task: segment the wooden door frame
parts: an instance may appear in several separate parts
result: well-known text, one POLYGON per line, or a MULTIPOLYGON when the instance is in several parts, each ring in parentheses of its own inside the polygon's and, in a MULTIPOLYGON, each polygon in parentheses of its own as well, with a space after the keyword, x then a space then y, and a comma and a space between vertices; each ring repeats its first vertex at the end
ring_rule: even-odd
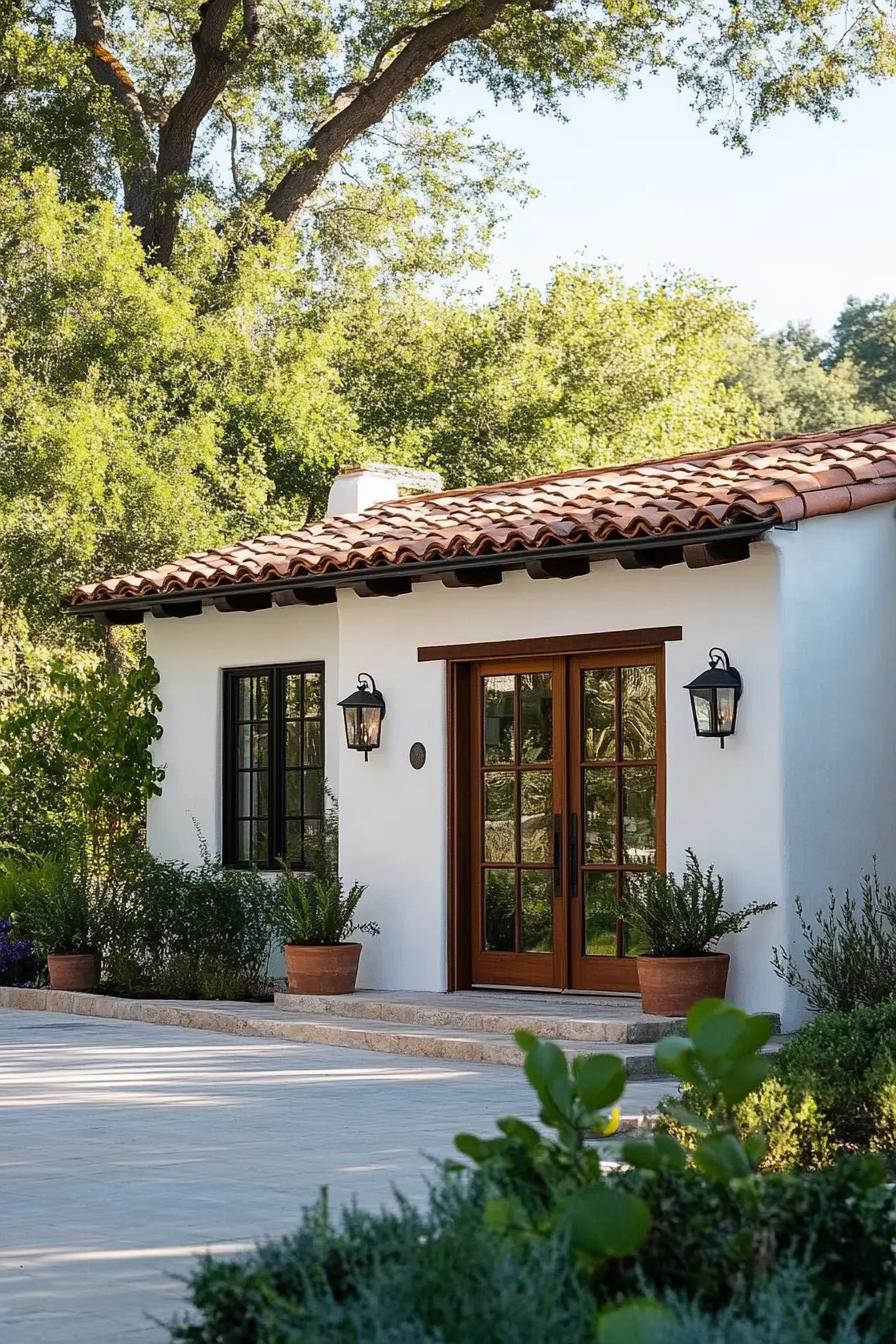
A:
MULTIPOLYGON (((471 739, 473 704, 473 664, 484 659, 512 658, 526 652, 534 655, 590 653, 598 650, 623 654, 636 648, 664 648, 665 644, 682 640, 681 626, 664 627, 533 639, 418 648, 418 661, 446 661, 447 802, 446 811, 447 924, 447 991, 467 990, 472 984, 472 937, 470 887, 472 852, 471 772, 468 745, 471 739)), ((663 673, 662 713, 665 724, 665 677, 663 673)), ((665 760, 664 752, 663 799, 666 795, 665 760)))

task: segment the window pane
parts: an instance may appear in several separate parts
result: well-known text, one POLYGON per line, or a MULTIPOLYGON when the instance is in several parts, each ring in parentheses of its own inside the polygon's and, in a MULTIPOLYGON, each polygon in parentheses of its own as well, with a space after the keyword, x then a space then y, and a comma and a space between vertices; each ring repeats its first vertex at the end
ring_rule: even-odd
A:
POLYGON ((295 768, 300 766, 302 762, 301 755, 302 731, 303 726, 300 721, 287 721, 285 725, 285 743, 284 748, 286 768, 295 768))
MULTIPOLYGON (((623 949, 624 955, 635 956, 649 951, 649 943, 644 934, 639 937, 632 933, 627 924, 623 923, 623 949)), ((632 873, 624 873, 622 877, 623 891, 627 891, 631 885, 641 882, 641 875, 632 873)))
POLYGON ((241 771, 237 777, 237 816, 246 817, 253 815, 257 810, 256 801, 255 776, 250 771, 241 771))
POLYGON ((623 840, 626 863, 653 865, 656 860, 656 775, 654 767, 630 767, 623 770, 623 840))
POLYGON ((312 816, 320 816, 323 812, 323 772, 317 769, 304 771, 303 809, 305 814, 312 816))
POLYGON ((302 684, 303 676, 300 672, 285 676, 285 714, 286 718, 300 717, 302 712, 302 684))
POLYGON ((317 717, 321 716, 321 674, 317 672, 309 672, 305 674, 304 697, 304 714, 306 718, 317 717))
POLYGON ((484 886, 485 896, 485 921, 484 937, 485 951, 514 952, 515 945, 516 870, 493 869, 486 870, 484 886))
POLYGON ((656 681, 655 668, 651 666, 633 666, 621 668, 621 686, 623 729, 623 757, 630 760, 653 759, 656 749, 656 681))
POLYGON ((615 671, 611 669, 587 671, 583 674, 583 692, 584 760, 615 759, 616 749, 615 716, 615 671))
POLYGON ((586 863, 617 863, 616 826, 617 815, 616 794, 616 771, 612 768, 584 770, 584 827, 584 859, 586 863))
POLYGON ((302 861, 303 849, 303 833, 301 821, 293 820, 288 820, 284 827, 285 854, 282 856, 289 865, 294 866, 302 861))
POLYGON ((257 720, 267 719, 269 715, 269 680, 267 675, 254 677, 253 718, 257 720))
POLYGON ((550 871, 525 870, 520 873, 521 889, 521 952, 552 952, 553 944, 552 878, 550 871))
POLYGON ((238 731, 237 744, 237 768, 247 768, 251 766, 251 748, 252 730, 250 725, 241 725, 238 731))
POLYGON ((238 680, 238 693, 237 714, 238 720, 247 720, 252 718, 252 690, 254 678, 241 676, 238 680))
POLYGON ((522 800, 520 824, 521 861, 531 863, 552 863, 553 827, 552 823, 553 779, 551 770, 528 770, 521 773, 522 800))
POLYGON ((285 816, 290 817, 300 817, 302 810, 302 772, 298 770, 288 770, 285 775, 285 788, 284 792, 285 804, 285 816))
POLYGON ((268 763, 268 727, 255 724, 252 729, 252 748, 251 763, 254 768, 266 768, 268 763))
POLYGON ((238 821, 237 826, 237 849, 236 858, 238 862, 250 862, 253 856, 252 839, 252 823, 248 821, 238 821))
POLYGON ((590 956, 617 956, 616 876, 612 873, 587 873, 585 877, 584 910, 584 953, 590 956))
POLYGON ((484 808, 484 857, 487 862, 514 862, 516 858, 516 773, 509 771, 487 773, 484 778, 485 803, 484 808))
POLYGON ((312 766, 322 766, 322 724, 320 720, 311 720, 305 722, 303 726, 304 740, 304 764, 312 766))
POLYGON ((514 758, 514 676, 484 677, 484 738, 486 762, 511 762, 514 758))
POLYGON ((522 760, 535 761, 549 761, 552 757, 552 715, 553 711, 552 678, 550 672, 523 674, 519 677, 520 693, 520 755, 522 760))
POLYGON ((268 850, 268 825, 267 820, 261 820, 252 823, 253 828, 254 844, 253 861, 261 863, 267 863, 269 857, 268 850))

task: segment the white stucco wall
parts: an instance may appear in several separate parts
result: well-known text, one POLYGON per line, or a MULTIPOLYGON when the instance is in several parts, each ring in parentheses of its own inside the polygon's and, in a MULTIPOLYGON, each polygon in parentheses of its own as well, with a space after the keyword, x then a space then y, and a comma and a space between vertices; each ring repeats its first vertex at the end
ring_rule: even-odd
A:
MULTIPOLYGON (((828 901, 828 888, 857 890, 875 855, 882 881, 896 882, 896 602, 896 512, 890 503, 852 513, 815 519, 802 525, 797 533, 778 533, 782 621, 783 783, 784 882, 791 901, 798 894, 810 916, 828 901)), ((796 919, 792 920, 791 945, 799 953, 803 942, 796 919)), ((787 1006, 791 1014, 802 1010, 798 999, 787 1006)))
POLYGON ((613 560, 594 565, 587 577, 536 582, 521 573, 507 574, 500 586, 453 591, 431 581, 398 598, 364 598, 343 591, 336 605, 223 615, 213 611, 183 621, 147 619, 149 649, 160 670, 164 733, 157 754, 168 770, 163 795, 150 806, 149 843, 156 853, 192 860, 197 852, 194 818, 213 849, 220 848, 221 668, 320 658, 326 665, 326 772, 339 797, 343 875, 367 883, 364 916, 380 921, 382 936, 370 942, 361 961, 361 984, 384 989, 443 989, 446 985, 446 741, 444 664, 417 661, 418 646, 682 625, 683 640, 666 645, 667 851, 669 867, 680 869, 687 846, 724 875, 731 904, 776 900, 779 908, 732 942, 731 997, 748 1008, 778 1010, 792 1026, 804 1009, 774 975, 768 962, 773 945, 798 942, 792 896, 799 891, 811 911, 825 897, 827 885, 853 883, 874 852, 887 877, 896 869, 896 832, 890 816, 896 783, 891 683, 896 662, 896 618, 887 599, 896 563, 892 508, 884 505, 858 514, 804 522, 798 533, 774 532, 743 563, 692 571, 681 565, 660 570, 624 571, 613 560), (705 666, 708 649, 724 646, 745 679, 736 735, 725 747, 695 738, 685 683, 705 666), (388 702, 381 749, 368 760, 346 750, 338 700, 354 689, 359 671, 371 672, 388 702), (417 772, 408 763, 409 746, 419 739, 427 748, 426 766, 417 772))
POLYGON ((160 673, 163 736, 155 746, 155 759, 167 770, 161 797, 151 799, 148 812, 148 844, 153 853, 169 858, 194 862, 198 853, 197 826, 213 854, 221 851, 221 744, 223 720, 223 668, 316 660, 325 662, 325 771, 336 791, 343 735, 335 690, 338 683, 338 630, 335 605, 316 607, 293 606, 250 613, 221 613, 208 608, 199 616, 182 619, 145 617, 147 648, 160 673))

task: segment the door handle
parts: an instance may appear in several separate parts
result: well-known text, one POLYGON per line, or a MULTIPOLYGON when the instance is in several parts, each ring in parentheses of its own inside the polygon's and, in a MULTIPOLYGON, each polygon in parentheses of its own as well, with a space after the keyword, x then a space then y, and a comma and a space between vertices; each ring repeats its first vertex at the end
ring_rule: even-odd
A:
POLYGON ((576 813, 570 813, 568 827, 568 885, 569 895, 572 899, 577 896, 578 865, 578 830, 577 817, 576 813))
POLYGON ((558 813, 553 816, 553 871, 554 893, 555 897, 561 896, 562 892, 562 814, 558 813))

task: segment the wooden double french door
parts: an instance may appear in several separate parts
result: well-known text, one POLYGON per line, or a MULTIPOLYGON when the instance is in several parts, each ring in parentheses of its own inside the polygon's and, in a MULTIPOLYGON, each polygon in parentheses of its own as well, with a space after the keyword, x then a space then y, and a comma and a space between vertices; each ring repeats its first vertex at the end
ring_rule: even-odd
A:
POLYGON ((476 663, 471 668, 470 819, 471 983, 481 985, 634 992, 637 988, 634 943, 617 909, 626 884, 664 861, 664 707, 662 650, 635 650, 617 654, 601 653, 476 663))

